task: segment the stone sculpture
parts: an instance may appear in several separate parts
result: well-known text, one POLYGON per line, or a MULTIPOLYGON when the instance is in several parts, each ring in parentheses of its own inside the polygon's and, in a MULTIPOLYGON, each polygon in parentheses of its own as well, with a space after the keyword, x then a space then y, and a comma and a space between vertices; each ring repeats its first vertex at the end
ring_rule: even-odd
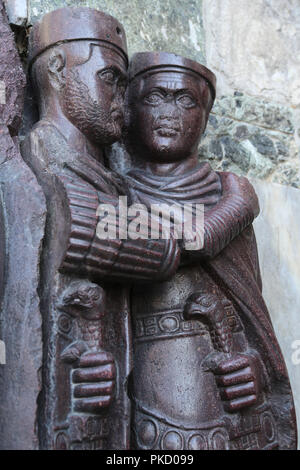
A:
POLYGON ((100 203, 118 205, 118 196, 122 194, 120 182, 103 164, 105 158, 103 148, 121 137, 124 97, 126 85, 127 55, 125 32, 117 20, 99 11, 86 8, 72 9, 64 8, 45 15, 40 23, 34 26, 30 36, 29 57, 30 72, 38 95, 40 119, 24 142, 22 148, 23 156, 35 173, 47 199, 46 235, 43 248, 41 298, 44 323, 44 356, 43 387, 40 403, 40 440, 42 448, 95 449, 128 447, 130 411, 126 385, 131 366, 130 345, 130 328, 128 316, 128 288, 115 284, 120 281, 165 279, 178 267, 179 253, 176 240, 151 241, 101 240, 96 237, 98 219, 97 210, 100 203))
MULTIPOLYGON (((285 365, 262 297, 258 258, 252 223, 259 211, 257 198, 249 181, 229 173, 215 173, 208 164, 198 163, 197 148, 215 98, 215 75, 202 65, 174 54, 150 52, 134 55, 130 65, 127 97, 128 62, 125 32, 121 24, 111 16, 89 8, 63 8, 47 14, 31 30, 29 42, 28 75, 37 98, 40 118, 22 143, 22 161, 18 151, 17 136, 25 82, 3 14, 4 31, 11 47, 4 59, 13 63, 20 79, 12 102, 1 108, 1 135, 7 158, 2 164, 1 198, 4 202, 0 224, 0 282, 6 286, 2 293, 1 332, 12 344, 10 319, 3 321, 6 308, 17 325, 23 325, 16 305, 21 305, 21 295, 11 302, 13 281, 26 275, 28 306, 21 311, 32 331, 32 344, 20 352, 30 359, 25 367, 26 377, 18 376, 17 385, 2 387, 0 412, 7 406, 7 418, 0 430, 4 447, 11 448, 69 449, 280 449, 295 448, 296 438, 293 402, 285 365), (195 233, 194 225, 180 238, 175 230, 176 222, 186 223, 181 210, 186 205, 204 207, 203 231, 195 233), (116 173, 109 168, 109 147, 122 138, 124 121, 123 141, 132 162, 127 174, 116 173), (17 207, 6 181, 22 201, 24 233, 29 240, 28 253, 17 272, 17 262, 23 247, 12 219, 17 207), (144 207, 146 236, 128 237, 127 228, 137 219, 122 209, 121 200, 144 207), (167 238, 161 214, 152 215, 152 205, 156 203, 174 207, 173 225, 167 238), (115 213, 115 236, 99 236, 99 226, 109 219, 99 208, 105 206, 115 213), (26 424, 26 437, 16 432, 18 415, 26 424), (161 236, 150 237, 154 219, 161 236), (18 404, 17 393, 25 383, 25 394, 18 404), (12 174, 21 175, 17 183, 11 184, 12 174)), ((15 371, 19 371, 15 354, 15 371)), ((3 374, 1 384, 8 378, 3 374)))
POLYGON ((132 59, 129 72, 127 131, 125 142, 134 166, 127 174, 128 192, 133 202, 145 204, 149 211, 153 203, 184 207, 186 203, 204 204, 204 244, 201 250, 182 250, 181 265, 175 276, 167 281, 152 285, 145 296, 143 290, 135 285, 132 296, 132 316, 134 327, 134 364, 131 385, 131 395, 134 406, 134 436, 136 449, 279 449, 295 447, 295 428, 293 402, 285 366, 261 292, 261 283, 255 237, 251 223, 259 211, 257 198, 249 182, 232 174, 214 172, 207 163, 199 163, 197 149, 200 138, 204 131, 215 96, 215 78, 212 72, 196 62, 173 54, 149 52, 136 54, 132 59))

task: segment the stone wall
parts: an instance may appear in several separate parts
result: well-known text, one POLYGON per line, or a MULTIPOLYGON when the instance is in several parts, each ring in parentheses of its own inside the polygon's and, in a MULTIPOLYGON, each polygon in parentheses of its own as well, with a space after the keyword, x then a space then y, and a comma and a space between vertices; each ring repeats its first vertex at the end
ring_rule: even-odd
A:
POLYGON ((300 273, 297 261, 300 236, 299 214, 300 198, 300 159, 299 154, 300 132, 300 73, 299 60, 300 38, 300 0, 181 0, 129 0, 122 2, 105 0, 7 0, 13 23, 30 26, 46 12, 62 6, 85 6, 96 7, 118 18, 126 29, 130 55, 137 51, 150 50, 165 50, 188 56, 204 63, 216 73, 218 86, 217 99, 210 118, 206 132, 199 149, 199 158, 209 160, 216 169, 234 172, 248 176, 254 183, 261 200, 262 212, 255 224, 259 248, 265 296, 290 373, 299 419, 300 415, 300 367, 292 359, 294 341, 300 340, 300 323, 298 319, 300 308, 300 273))
POLYGON ((147 0, 130 0, 126 1, 104 0, 29 0, 29 22, 34 24, 44 13, 63 6, 87 6, 99 9, 117 18, 123 25, 127 34, 129 55, 136 52, 159 49, 193 57, 197 60, 204 60, 204 49, 202 15, 202 0, 184 0, 180 2, 176 0, 151 1, 147 0))
POLYGON ((200 158, 209 158, 215 168, 247 175, 252 181, 260 199, 261 213, 255 223, 263 283, 263 292, 288 368, 295 400, 298 424, 300 430, 300 366, 295 349, 300 339, 300 273, 299 266, 300 216, 300 147, 300 67, 298 58, 300 45, 300 4, 298 0, 203 0, 203 21, 206 64, 216 73, 218 81, 218 98, 212 113, 205 137, 200 147, 200 158))
POLYGON ((263 181, 255 180, 254 185, 260 201, 261 213, 254 225, 258 243, 259 254, 264 290, 264 296, 270 312, 277 337, 282 349, 288 369, 295 401, 299 430, 300 404, 300 326, 299 318, 300 308, 300 269, 299 256, 300 222, 299 212, 300 202, 300 191, 295 188, 274 183, 267 184, 263 181))
POLYGON ((129 55, 142 50, 165 50, 188 56, 204 63, 216 73, 218 82, 217 99, 199 153, 200 159, 209 159, 216 169, 227 171, 231 170, 239 174, 300 188, 299 128, 300 124, 300 78, 298 60, 298 53, 300 46, 300 5, 298 0, 184 0, 180 3, 176 0, 153 1, 145 0, 129 0, 124 2, 109 0, 27 0, 7 0, 12 17, 20 24, 24 23, 24 4, 28 4, 27 25, 31 25, 45 13, 62 6, 86 6, 98 8, 118 18, 125 27, 128 39, 129 55))
MULTIPOLYGON (((203 0, 203 20, 206 40, 205 53, 207 66, 214 70, 218 78, 218 101, 214 110, 218 121, 217 142, 213 141, 212 148, 218 151, 217 166, 262 179, 300 188, 299 132, 300 98, 300 81, 298 53, 300 46, 300 5, 298 0, 203 0), (237 151, 233 156, 232 148, 233 144, 237 151), (224 151, 220 151, 220 144, 224 151)), ((212 119, 207 131, 208 137, 215 132, 213 126, 216 120, 212 119)))
POLYGON ((295 128, 293 110, 286 106, 260 98, 256 98, 239 91, 234 91, 233 94, 221 96, 217 101, 210 117, 205 136, 200 147, 200 158, 205 160, 209 159, 213 167, 222 171, 231 171, 252 178, 257 178, 300 188, 299 159, 299 147, 295 138, 295 128))

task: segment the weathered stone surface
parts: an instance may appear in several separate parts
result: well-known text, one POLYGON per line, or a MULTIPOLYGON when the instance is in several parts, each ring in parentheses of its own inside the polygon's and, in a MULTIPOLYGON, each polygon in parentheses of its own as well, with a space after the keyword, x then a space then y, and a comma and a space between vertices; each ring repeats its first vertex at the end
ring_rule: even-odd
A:
POLYGON ((213 113, 209 119, 205 136, 202 141, 199 150, 200 159, 209 160, 214 168, 225 171, 232 171, 240 174, 290 185, 296 187, 300 187, 299 167, 300 169, 299 148, 295 139, 292 115, 290 108, 250 97, 240 92, 235 92, 234 94, 220 97, 213 108, 213 113))
POLYGON ((294 134, 294 127, 292 121, 293 117, 291 109, 287 106, 280 105, 271 101, 266 100, 263 96, 259 98, 252 97, 244 93, 235 91, 229 95, 221 96, 216 102, 214 106, 214 111, 217 115, 226 116, 235 120, 258 126, 266 129, 275 130, 289 134, 294 134))
POLYGON ((300 326, 299 317, 300 295, 300 268, 299 261, 300 225, 299 211, 300 203, 300 190, 257 180, 253 182, 260 201, 261 213, 255 223, 255 229, 257 238, 263 284, 263 293, 270 312, 275 330, 286 361, 292 386, 298 419, 298 429, 300 424, 300 395, 299 391, 300 377, 300 353, 297 354, 295 346, 300 350, 300 326))
MULTIPOLYGON (((300 188, 299 134, 300 72, 298 53, 300 45, 300 5, 298 0, 226 0, 203 0, 203 20, 205 35, 205 52, 207 64, 217 75, 217 93, 220 98, 214 109, 216 115, 228 118, 240 123, 240 127, 235 126, 233 133, 229 127, 225 134, 237 139, 250 153, 250 164, 248 172, 240 163, 226 157, 219 166, 262 179, 266 179, 300 188), (257 126, 259 129, 248 129, 248 125, 257 126)), ((229 124, 227 119, 224 124, 229 124)))
POLYGON ((25 86, 25 77, 23 71, 14 42, 14 37, 8 24, 5 10, 2 2, 0 2, 0 35, 1 39, 0 46, 0 87, 1 91, 0 104, 0 124, 8 126, 9 130, 12 135, 16 135, 21 121, 22 110, 23 106, 23 96, 22 92, 25 86))
POLYGON ((10 24, 12 24, 18 26, 26 26, 28 17, 28 1, 26 0, 4 0, 4 2, 8 17, 10 24))
POLYGON ((40 372, 42 365, 42 331, 38 292, 39 276, 40 250, 44 233, 45 215, 45 208, 44 197, 35 177, 20 157, 18 148, 12 140, 6 128, 1 127, 0 134, 0 172, 1 198, 4 208, 4 223, 6 234, 5 288, 4 297, 2 301, 0 317, 0 338, 6 343, 6 365, 0 365, 0 449, 31 449, 38 448, 36 423, 37 417, 37 401, 41 386, 40 379, 40 372))
POLYGON ((173 52, 196 59, 200 62, 204 60, 204 47, 202 17, 202 0, 184 0, 180 3, 176 0, 155 1, 141 0, 136 0, 117 2, 113 0, 30 0, 30 22, 34 23, 45 13, 63 6, 69 6, 73 7, 86 6, 99 9, 116 17, 123 25, 126 31, 130 55, 136 52, 151 50, 157 50, 173 52))
POLYGON ((41 385, 39 376, 42 363, 42 337, 38 290, 39 276, 40 250, 44 233, 45 215, 44 197, 33 174, 21 158, 17 138, 11 136, 16 134, 21 120, 25 79, 1 0, 0 5, 0 31, 2 35, 0 47, 0 79, 5 91, 4 98, 0 107, 0 266, 0 291, 1 295, 0 326, 0 337, 6 346, 6 364, 0 365, 0 449, 30 449, 37 448, 37 436, 36 425, 37 401, 41 385), (5 282, 3 282, 3 270, 5 282))
POLYGON ((220 94, 227 94, 232 90, 241 90, 251 95, 262 97, 285 104, 289 103, 298 107, 300 100, 299 52, 300 44, 300 5, 298 0, 203 0, 203 14, 206 37, 206 56, 208 67, 216 71, 219 84, 218 86, 220 94))

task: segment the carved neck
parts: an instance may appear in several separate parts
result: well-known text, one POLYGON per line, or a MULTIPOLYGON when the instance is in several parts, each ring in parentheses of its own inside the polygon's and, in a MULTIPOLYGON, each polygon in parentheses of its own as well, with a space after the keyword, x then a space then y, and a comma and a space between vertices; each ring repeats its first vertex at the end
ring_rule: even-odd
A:
POLYGON ((158 176, 171 176, 182 175, 190 171, 191 171, 199 166, 199 162, 197 153, 195 153, 181 161, 172 163, 160 163, 147 161, 141 158, 138 159, 138 166, 143 169, 148 173, 158 176))
POLYGON ((51 108, 48 108, 46 112, 42 113, 41 120, 47 121, 54 125, 58 130, 63 135, 67 142, 69 146, 79 153, 85 154, 89 154, 98 161, 103 164, 104 162, 103 150, 100 147, 88 140, 86 136, 76 127, 68 120, 59 107, 51 106, 51 108))

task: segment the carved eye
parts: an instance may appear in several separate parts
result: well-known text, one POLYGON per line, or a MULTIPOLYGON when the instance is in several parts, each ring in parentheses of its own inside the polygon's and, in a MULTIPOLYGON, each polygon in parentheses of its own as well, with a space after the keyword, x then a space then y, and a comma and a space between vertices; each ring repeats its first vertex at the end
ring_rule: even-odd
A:
POLYGON ((182 106, 186 108, 190 108, 195 106, 196 103, 195 102, 193 98, 189 95, 181 95, 177 98, 177 102, 182 106))
POLYGON ((110 70, 105 70, 99 73, 100 78, 110 84, 114 84, 117 79, 117 75, 116 74, 113 70, 109 69, 110 70))
POLYGON ((162 102, 164 98, 161 94, 157 92, 154 92, 145 97, 144 101, 149 104, 153 105, 157 105, 161 103, 162 102))

